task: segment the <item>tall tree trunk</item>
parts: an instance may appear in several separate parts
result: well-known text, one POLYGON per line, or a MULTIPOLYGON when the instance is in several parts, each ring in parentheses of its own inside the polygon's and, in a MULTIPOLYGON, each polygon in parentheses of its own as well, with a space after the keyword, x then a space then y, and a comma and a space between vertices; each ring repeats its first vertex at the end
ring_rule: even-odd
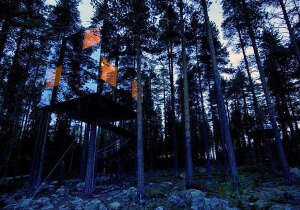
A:
MULTIPOLYGON (((266 79, 265 74, 256 43, 255 34, 253 30, 252 25, 249 19, 248 18, 245 20, 247 25, 249 37, 250 37, 254 53, 259 72, 263 90, 267 104, 268 111, 273 131, 275 136, 275 140, 280 159, 281 164, 285 180, 288 182, 290 182, 292 178, 291 177, 288 164, 284 150, 282 145, 282 141, 279 130, 276 120, 273 103, 271 101, 269 90, 266 79)), ((243 4, 246 9, 247 6, 245 0, 243 0, 243 4)))
POLYGON ((226 142, 227 149, 230 168, 231 175, 233 184, 235 187, 239 183, 238 178, 238 171, 235 158, 233 145, 232 143, 230 131, 227 117, 225 107, 220 81, 220 76, 218 71, 217 62, 215 51, 212 34, 210 23, 208 15, 206 0, 201 0, 205 18, 206 29, 209 43, 209 49, 211 56, 214 74, 215 83, 217 92, 217 97, 219 114, 222 128, 224 137, 226 142))
POLYGON ((213 101, 211 87, 211 82, 209 77, 208 79, 208 83, 209 101, 211 111, 212 119, 213 133, 214 143, 216 155, 216 159, 217 175, 217 179, 221 179, 221 159, 219 153, 219 139, 221 138, 217 131, 218 129, 217 122, 216 124, 217 119, 216 118, 216 114, 213 105, 213 101))
POLYGON ((185 32, 184 28, 183 9, 183 4, 182 0, 179 1, 180 13, 180 23, 182 51, 182 59, 183 81, 184 101, 184 123, 186 154, 186 179, 187 183, 188 183, 192 182, 193 178, 193 169, 192 150, 191 138, 190 127, 190 123, 189 102, 188 86, 187 71, 186 51, 185 40, 185 32))
POLYGON ((199 105, 199 125, 203 124, 203 130, 202 135, 204 143, 206 156, 206 161, 208 178, 209 182, 211 179, 211 170, 210 155, 208 141, 208 132, 209 128, 205 112, 204 107, 205 109, 204 105, 203 94, 201 82, 201 76, 199 71, 198 74, 199 83, 200 97, 200 104, 198 101, 199 105), (201 119, 200 117, 202 114, 202 122, 201 124, 201 119), (201 103, 201 107, 200 105, 201 103))
POLYGON ((296 114, 295 116, 295 111, 290 95, 290 93, 288 93, 288 101, 292 114, 292 119, 294 122, 293 121, 295 128, 295 129, 298 133, 299 129, 297 119, 296 114))
MULTIPOLYGON (((42 135, 40 136, 41 138, 40 143, 41 141, 42 147, 41 145, 40 161, 39 168, 36 170, 38 171, 35 186, 36 189, 39 189, 41 183, 43 172, 45 156, 47 140, 49 126, 51 119, 51 114, 48 109, 46 115, 46 120, 44 124, 42 126, 44 127, 42 135)), ((60 50, 59 57, 57 64, 57 67, 62 66, 66 49, 67 39, 65 38, 63 38, 60 50)), ((58 90, 58 86, 54 86, 53 88, 50 102, 50 106, 53 106, 57 101, 58 90)))
POLYGON ((80 172, 80 179, 83 181, 85 177, 86 172, 87 160, 88 153, 87 152, 88 147, 89 143, 90 126, 90 124, 86 124, 86 126, 84 132, 83 144, 82 153, 82 158, 80 172))
MULTIPOLYGON (((300 65, 300 50, 298 45, 296 39, 293 29, 291 25, 291 23, 288 16, 285 5, 283 1, 284 0, 278 0, 280 4, 284 17, 289 33, 292 45, 294 46, 295 51, 297 58, 299 62, 300 65)), ((298 70, 299 72, 300 74, 300 70, 298 70)))
POLYGON ((200 63, 198 57, 198 43, 196 43, 196 59, 198 70, 198 77, 199 85, 200 99, 201 107, 200 105, 198 106, 202 108, 199 110, 202 116, 204 128, 203 129, 203 138, 205 147, 206 159, 207 169, 208 179, 210 182, 211 178, 211 169, 210 154, 208 142, 209 130, 209 126, 207 118, 205 111, 204 101, 203 94, 203 90, 202 85, 200 63))
POLYGON ((171 97, 171 101, 170 99, 171 105, 171 124, 173 149, 173 159, 174 175, 177 176, 178 174, 178 161, 177 142, 176 124, 175 113, 175 95, 174 84, 174 80, 173 75, 174 77, 173 70, 173 44, 171 39, 170 43, 169 58, 169 71, 170 81, 171 97))
POLYGON ((137 42, 136 50, 137 76, 137 90, 138 88, 137 95, 137 146, 137 155, 138 161, 137 166, 138 186, 138 195, 140 200, 143 199, 145 193, 144 190, 144 165, 143 136, 143 123, 142 102, 143 98, 142 89, 141 66, 141 45, 140 41, 140 36, 137 42))
MULTIPOLYGON (((238 31, 239 39, 241 46, 242 51, 248 78, 249 82, 249 85, 253 100, 253 103, 256 120, 262 133, 262 135, 258 137, 261 138, 261 139, 265 146, 268 158, 269 159, 272 172, 275 176, 278 173, 273 158, 270 146, 269 141, 266 136, 266 133, 263 124, 263 118, 261 113, 259 109, 257 97, 255 92, 254 85, 251 75, 250 71, 249 64, 245 50, 245 46, 241 33, 241 32, 237 25, 236 27, 238 31)), ((262 170, 261 155, 259 151, 259 158, 258 156, 260 168, 261 172, 262 170)), ((261 146, 256 144, 257 148, 261 146)), ((260 148, 257 149, 260 151, 260 148)))
POLYGON ((84 193, 86 195, 90 195, 93 193, 95 181, 95 170, 96 152, 96 133, 97 127, 95 122, 94 121, 91 125, 90 138, 88 148, 88 152, 87 167, 85 180, 84 193))

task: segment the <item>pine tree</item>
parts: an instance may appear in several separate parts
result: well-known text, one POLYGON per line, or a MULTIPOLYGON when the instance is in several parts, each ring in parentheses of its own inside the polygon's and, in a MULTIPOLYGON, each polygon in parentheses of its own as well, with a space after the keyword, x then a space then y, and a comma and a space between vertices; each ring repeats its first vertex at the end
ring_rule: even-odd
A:
POLYGON ((215 50, 213 42, 212 34, 207 9, 207 4, 205 0, 202 0, 201 3, 202 5, 205 18, 206 28, 207 34, 208 36, 210 53, 212 61, 214 76, 215 85, 217 93, 218 107, 219 115, 221 122, 222 128, 222 132, 224 136, 227 148, 228 157, 229 161, 230 169, 232 180, 234 186, 237 186, 238 182, 238 173, 235 156, 230 131, 227 117, 225 107, 223 95, 221 90, 220 77, 218 70, 216 57, 215 50))

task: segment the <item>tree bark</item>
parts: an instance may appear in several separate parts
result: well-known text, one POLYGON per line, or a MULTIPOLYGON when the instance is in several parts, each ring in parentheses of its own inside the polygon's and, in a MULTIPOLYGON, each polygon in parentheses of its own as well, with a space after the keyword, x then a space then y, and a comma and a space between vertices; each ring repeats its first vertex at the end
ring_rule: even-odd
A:
MULTIPOLYGON (((210 182, 211 178, 211 167, 210 154, 208 142, 209 130, 209 125, 207 120, 207 116, 206 116, 204 103, 203 92, 202 84, 201 75, 200 63, 198 57, 198 43, 196 43, 196 54, 197 60, 196 58, 197 66, 199 71, 198 74, 199 88, 200 96, 200 100, 201 106, 199 104, 200 109, 199 112, 201 113, 203 121, 204 128, 203 129, 203 139, 205 147, 206 159, 207 169, 208 179, 210 182)), ((200 124, 200 121, 199 122, 200 124)))
POLYGON ((239 183, 238 178, 238 171, 236 163, 235 155, 234 154, 234 150, 231 137, 228 121, 225 108, 224 100, 221 87, 220 80, 220 76, 218 71, 217 62, 215 51, 212 34, 208 13, 207 7, 206 0, 201 0, 205 18, 206 29, 209 43, 209 49, 211 56, 213 68, 215 82, 217 93, 218 108, 221 124, 221 125, 227 148, 229 162, 231 175, 233 184, 235 187, 239 183))
POLYGON ((87 151, 89 143, 90 129, 90 124, 86 124, 86 126, 84 132, 83 144, 82 153, 82 158, 80 172, 80 178, 82 181, 86 178, 85 177, 87 162, 87 158, 88 154, 87 151))
MULTIPOLYGON (((270 146, 269 140, 267 139, 265 130, 263 124, 263 118, 261 113, 259 109, 257 97, 255 92, 254 85, 251 75, 250 71, 249 64, 246 54, 245 50, 245 46, 241 33, 241 32, 237 25, 237 28, 239 39, 241 46, 242 51, 246 69, 249 82, 249 85, 253 100, 253 103, 256 120, 262 132, 262 135, 259 137, 261 138, 266 150, 267 154, 270 164, 272 172, 274 175, 278 174, 275 163, 274 162, 270 146)), ((261 154, 259 154, 259 161, 261 161, 261 154)), ((260 147, 260 145, 257 145, 257 147, 260 147)), ((260 152, 260 148, 258 148, 259 150, 260 152)))
POLYGON ((138 196, 140 200, 143 199, 145 193, 144 190, 144 165, 143 136, 143 123, 142 102, 143 98, 142 89, 141 66, 141 44, 139 39, 137 42, 136 56, 137 70, 137 90, 138 88, 137 95, 137 135, 138 133, 137 140, 137 153, 138 161, 137 166, 138 186, 138 196))
POLYGON ((173 46, 172 41, 170 41, 169 60, 170 65, 169 66, 170 85, 171 95, 171 125, 172 135, 173 151, 173 155, 174 155, 173 159, 174 175, 177 176, 178 174, 178 161, 177 142, 176 126, 175 111, 175 95, 174 84, 174 80, 173 75, 174 77, 173 70, 173 46))
MULTIPOLYGON (((45 152, 46 148, 47 140, 49 126, 51 119, 51 114, 49 110, 47 110, 46 116, 46 120, 43 126, 43 131, 41 137, 42 139, 40 140, 42 145, 41 148, 40 158, 40 162, 37 175, 37 181, 35 184, 35 188, 38 189, 39 189, 41 183, 43 172, 45 156, 45 152)), ((62 39, 62 44, 60 49, 59 58, 57 63, 57 67, 63 65, 63 62, 66 49, 67 39, 65 38, 62 39)), ((57 100, 58 90, 58 86, 54 86, 52 92, 50 103, 50 107, 51 106, 55 104, 57 100)))
POLYGON ((185 40, 185 35, 183 13, 183 4, 182 0, 180 0, 179 4, 180 10, 180 21, 182 49, 182 58, 183 82, 184 102, 184 126, 186 154, 186 179, 187 183, 188 183, 192 182, 193 178, 193 168, 192 151, 191 138, 190 127, 190 123, 189 102, 188 86, 187 71, 186 51, 185 40))
POLYGON ((87 167, 85 180, 84 193, 86 195, 90 195, 93 193, 95 181, 95 170, 96 152, 96 131, 97 127, 95 122, 94 122, 91 124, 90 139, 88 147, 88 152, 87 167))
MULTIPOLYGON (((255 56, 255 58, 258 68, 262 85, 262 86, 266 101, 269 115, 273 131, 275 136, 275 140, 280 159, 281 164, 285 180, 289 183, 292 179, 290 173, 288 164, 285 153, 283 148, 282 141, 279 130, 276 120, 274 109, 274 106, 271 100, 271 98, 267 84, 266 78, 261 59, 259 54, 258 49, 256 42, 254 30, 253 31, 252 25, 249 19, 245 19, 248 30, 248 33, 251 40, 252 45, 255 56)), ((243 4, 246 9, 247 6, 245 0, 243 0, 243 4)))

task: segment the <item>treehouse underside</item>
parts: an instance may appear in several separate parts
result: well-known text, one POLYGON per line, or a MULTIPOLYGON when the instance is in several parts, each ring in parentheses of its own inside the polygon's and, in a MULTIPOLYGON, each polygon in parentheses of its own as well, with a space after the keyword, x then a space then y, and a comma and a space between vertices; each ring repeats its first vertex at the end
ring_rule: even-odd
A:
POLYGON ((130 138, 134 137, 133 133, 117 126, 111 122, 117 122, 131 120, 136 118, 136 113, 129 106, 123 105, 119 103, 114 101, 109 97, 100 95, 96 93, 85 96, 67 101, 58 103, 54 105, 50 106, 43 107, 42 109, 49 112, 59 114, 64 114, 70 119, 76 120, 92 124, 96 124, 101 127, 119 135, 130 138))

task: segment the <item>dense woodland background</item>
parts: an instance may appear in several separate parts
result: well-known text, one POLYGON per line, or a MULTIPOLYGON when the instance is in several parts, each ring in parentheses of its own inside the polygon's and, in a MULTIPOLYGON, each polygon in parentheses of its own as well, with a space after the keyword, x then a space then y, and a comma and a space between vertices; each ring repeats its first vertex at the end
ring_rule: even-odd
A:
MULTIPOLYGON (((287 182, 294 180, 289 172, 289 167, 300 165, 300 133, 299 129, 300 113, 300 82, 300 2, 295 0, 228 0, 220 1, 224 10, 222 28, 228 46, 224 46, 220 41, 219 29, 208 18, 209 2, 204 0, 175 1, 161 0, 90 0, 95 12, 92 19, 91 28, 101 23, 101 56, 106 57, 118 67, 118 88, 130 94, 132 80, 136 78, 137 70, 142 74, 139 83, 143 83, 143 103, 138 113, 142 114, 142 129, 137 133, 136 120, 115 123, 137 134, 144 147, 144 167, 146 171, 162 169, 172 169, 176 175, 180 168, 186 168, 187 181, 192 181, 197 166, 206 167, 209 179, 223 179, 230 176, 234 184, 238 184, 238 167, 248 165, 255 166, 262 174, 269 170, 276 176, 283 176, 287 182), (230 63, 228 50, 229 45, 235 52, 243 53, 239 64, 235 67, 230 63), (216 174, 210 172, 212 167, 216 167, 216 174)), ((78 7, 80 0, 58 0, 55 6, 47 5, 44 0, 0 0, 0 176, 5 177, 30 174, 41 114, 40 107, 48 105, 51 97, 51 89, 45 89, 46 73, 56 67, 61 49, 65 40, 65 52, 62 77, 58 89, 58 102, 80 97, 98 91, 110 98, 115 90, 108 84, 99 81, 99 56, 94 52, 99 51, 100 45, 82 51, 83 34, 86 28, 82 27, 78 7)), ((45 159, 44 176, 48 174, 70 145, 71 149, 64 157, 61 164, 52 174, 51 178, 83 175, 82 168, 84 168, 88 141, 85 137, 89 124, 71 120, 65 115, 56 115, 52 114, 45 159)), ((141 144, 127 144, 125 138, 98 127, 96 135, 97 143, 97 165, 98 173, 122 173, 135 171, 137 163, 137 148, 142 149, 141 144), (112 154, 122 148, 122 152, 117 155, 112 154)), ((120 100, 115 96, 115 101, 137 109, 136 102, 130 97, 120 100)), ((143 179, 138 185, 143 186, 143 179)))

